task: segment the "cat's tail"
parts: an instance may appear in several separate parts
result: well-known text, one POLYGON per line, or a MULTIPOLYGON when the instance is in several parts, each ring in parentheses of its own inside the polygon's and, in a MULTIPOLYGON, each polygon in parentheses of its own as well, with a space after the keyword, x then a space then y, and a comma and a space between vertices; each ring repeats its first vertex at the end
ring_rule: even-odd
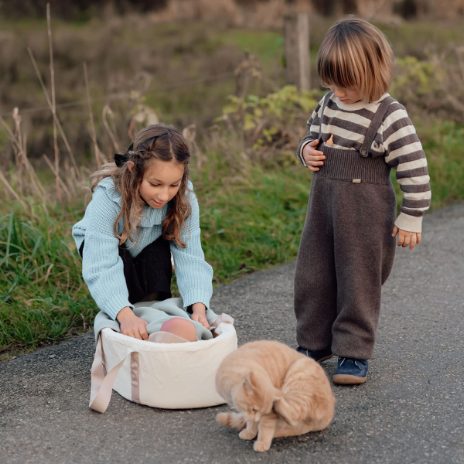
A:
POLYGON ((241 430, 245 427, 246 423, 244 416, 240 413, 232 412, 224 412, 216 414, 216 421, 220 424, 227 427, 239 430, 241 430))

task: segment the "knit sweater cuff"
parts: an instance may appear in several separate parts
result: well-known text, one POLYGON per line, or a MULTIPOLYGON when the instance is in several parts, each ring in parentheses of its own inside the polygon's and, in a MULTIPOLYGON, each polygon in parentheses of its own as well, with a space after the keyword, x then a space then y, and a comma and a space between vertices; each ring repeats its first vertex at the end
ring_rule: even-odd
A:
POLYGON ((395 221, 395 225, 400 229, 410 232, 421 233, 422 229, 422 222, 423 216, 412 216, 401 212, 395 221))
POLYGON ((303 150, 306 145, 312 141, 312 139, 309 139, 302 142, 298 155, 301 163, 305 166, 307 166, 307 165, 304 159, 303 154, 303 150))
POLYGON ((110 299, 104 304, 105 308, 101 308, 112 320, 116 320, 117 315, 123 308, 128 307, 134 310, 134 306, 127 300, 121 298, 117 296, 114 298, 110 299))
POLYGON ((182 295, 183 305, 185 309, 191 305, 195 303, 203 303, 208 309, 210 306, 210 302, 211 294, 204 290, 198 289, 191 289, 186 293, 182 295))

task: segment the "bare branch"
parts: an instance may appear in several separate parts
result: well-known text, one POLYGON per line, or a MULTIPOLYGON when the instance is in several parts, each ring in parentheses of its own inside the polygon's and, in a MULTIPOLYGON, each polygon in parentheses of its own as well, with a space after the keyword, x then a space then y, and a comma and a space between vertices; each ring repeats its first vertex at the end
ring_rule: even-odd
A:
POLYGON ((53 107, 48 91, 43 81, 41 74, 34 56, 32 50, 28 47, 28 52, 38 79, 40 83, 45 97, 48 105, 52 113, 53 118, 56 123, 58 130, 61 136, 70 156, 73 166, 78 170, 74 155, 67 138, 65 134, 56 112, 53 107))
MULTIPOLYGON (((49 53, 50 84, 51 90, 51 99, 52 113, 56 115, 56 105, 55 86, 54 63, 53 45, 51 24, 50 3, 47 3, 46 7, 49 53)), ((57 136, 57 129, 56 118, 53 118, 53 138, 55 174, 55 187, 57 198, 60 201, 62 197, 62 191, 60 187, 59 176, 60 163, 59 150, 57 136)))
POLYGON ((89 89, 87 67, 85 62, 83 65, 87 102, 88 109, 90 122, 90 133, 94 148, 95 160, 97 166, 100 166, 105 160, 103 154, 99 148, 97 142, 97 138, 96 131, 92 109, 91 104, 90 93, 89 89))

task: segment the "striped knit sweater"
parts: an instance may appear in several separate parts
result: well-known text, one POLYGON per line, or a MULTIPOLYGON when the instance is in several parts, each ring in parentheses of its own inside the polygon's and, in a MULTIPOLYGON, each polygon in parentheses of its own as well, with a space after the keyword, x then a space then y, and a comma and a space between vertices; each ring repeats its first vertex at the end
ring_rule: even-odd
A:
MULTIPOLYGON (((390 105, 370 149, 375 155, 383 156, 386 163, 390 166, 396 168, 396 177, 403 195, 400 212, 394 224, 401 229, 413 232, 421 232, 423 214, 430 207, 431 192, 426 158, 420 141, 405 108, 396 100, 390 105)), ((302 155, 303 147, 312 140, 318 139, 322 134, 332 135, 333 147, 352 150, 359 149, 363 143, 365 134, 376 111, 382 99, 389 95, 385 93, 378 101, 367 104, 361 102, 354 104, 343 104, 336 96, 332 95, 325 108, 323 117, 321 122, 322 98, 307 122, 307 133, 300 143, 297 152, 301 162, 305 164, 302 155)))
MULTIPOLYGON (((128 298, 128 291, 124 275, 123 264, 118 252, 119 243, 113 232, 113 225, 121 207, 121 197, 114 185, 112 178, 108 177, 100 181, 85 212, 84 218, 73 226, 72 234, 78 249, 85 239, 82 263, 82 274, 92 296, 98 307, 112 319, 116 319, 117 313, 126 306, 133 307, 128 298)), ((199 206, 191 184, 189 181, 188 197, 191 207, 191 214, 184 223, 181 237, 187 248, 180 248, 171 243, 171 251, 174 261, 177 284, 185 307, 197 302, 203 302, 208 308, 212 294, 212 268, 205 260, 200 241, 199 206)), ((167 211, 167 206, 157 210, 145 205, 136 239, 125 243, 132 256, 136 256, 148 245, 158 238, 162 232, 162 223, 167 211)))

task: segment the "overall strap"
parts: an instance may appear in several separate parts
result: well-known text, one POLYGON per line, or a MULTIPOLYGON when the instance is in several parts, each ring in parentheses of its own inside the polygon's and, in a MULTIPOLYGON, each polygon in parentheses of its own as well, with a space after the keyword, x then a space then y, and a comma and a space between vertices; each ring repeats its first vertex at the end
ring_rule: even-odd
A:
POLYGON ((375 114, 367 131, 365 136, 364 141, 359 151, 362 157, 368 157, 369 155, 370 148, 374 140, 378 130, 382 123, 389 106, 395 100, 390 96, 388 96, 382 100, 375 114))
POLYGON ((319 138, 320 140, 322 136, 321 131, 322 133, 322 123, 324 112, 329 100, 331 97, 333 93, 334 92, 329 91, 324 95, 324 99, 323 99, 321 112, 320 121, 320 133, 319 138))

